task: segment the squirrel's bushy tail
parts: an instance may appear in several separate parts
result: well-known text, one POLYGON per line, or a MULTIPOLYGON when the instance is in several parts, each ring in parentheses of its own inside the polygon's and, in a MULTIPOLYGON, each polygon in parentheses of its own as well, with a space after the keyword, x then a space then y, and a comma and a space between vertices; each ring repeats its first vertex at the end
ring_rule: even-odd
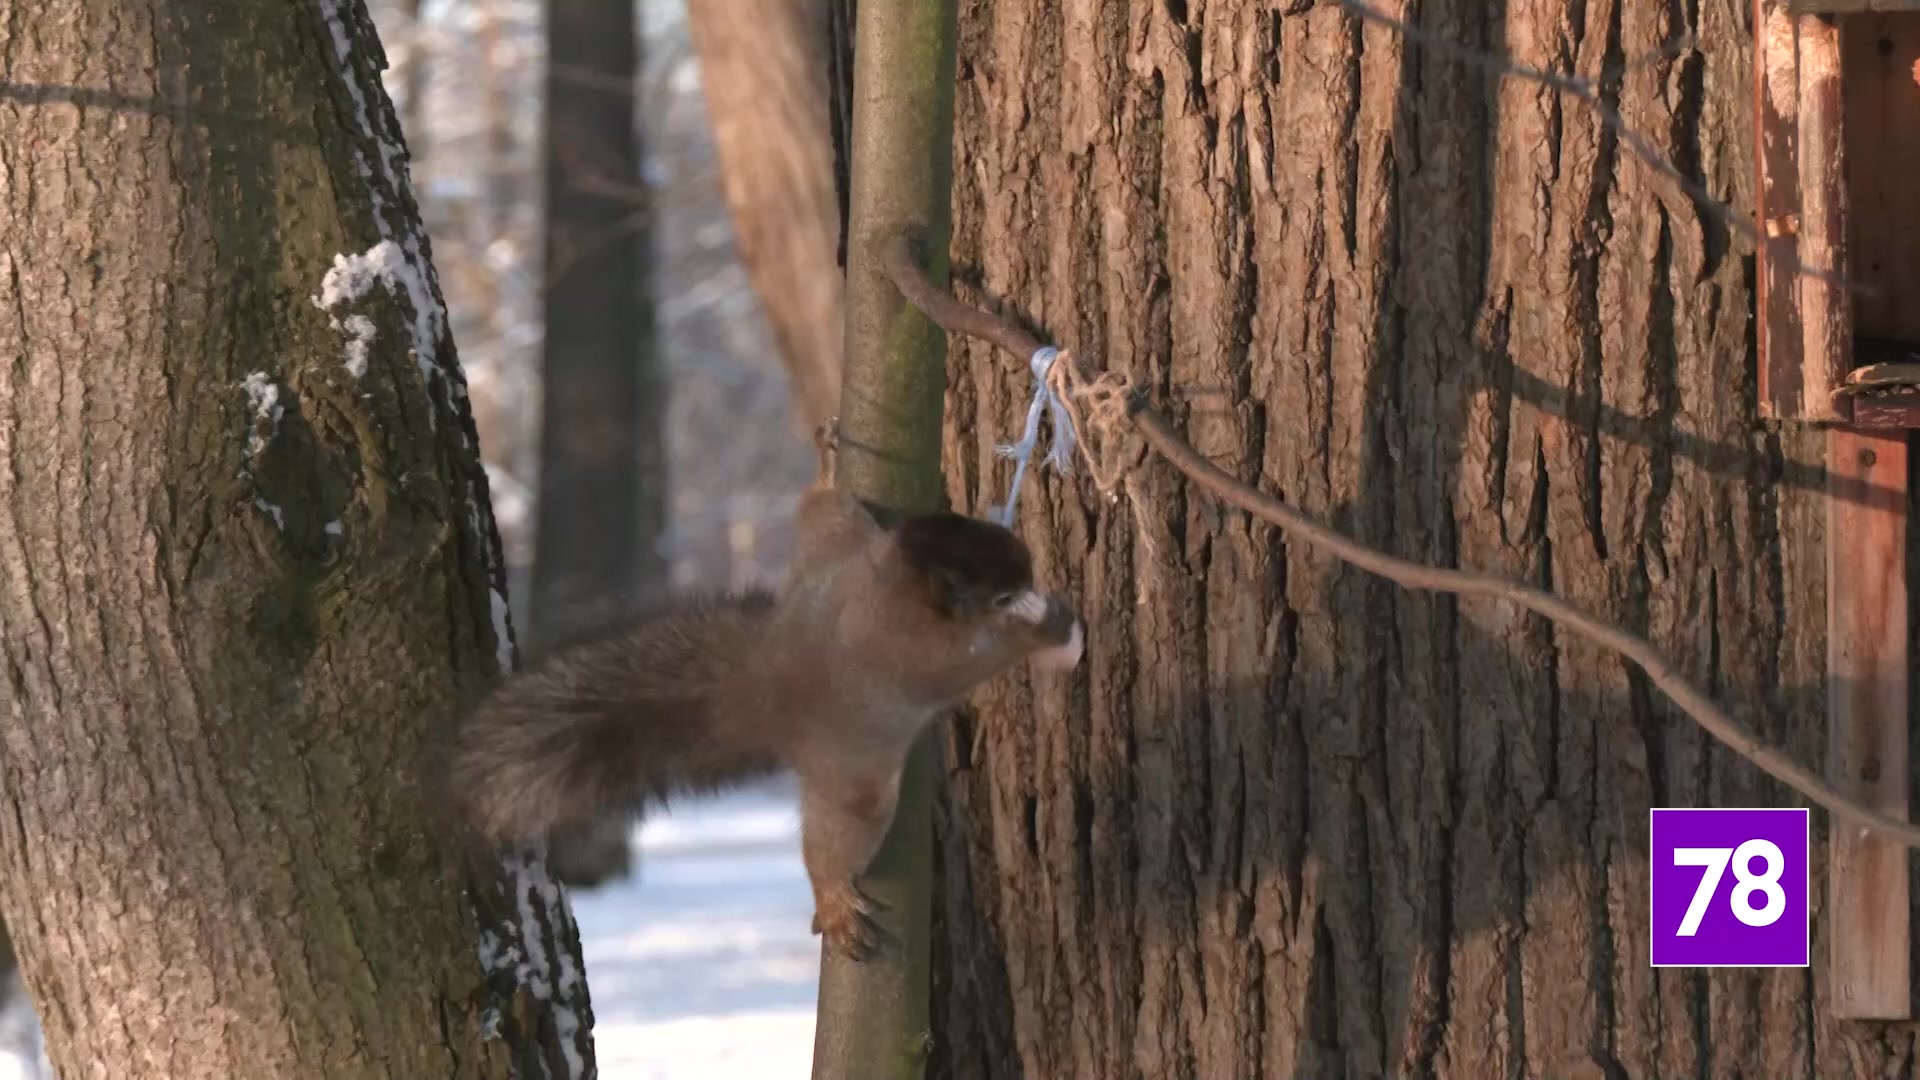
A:
POLYGON ((676 791, 710 789, 772 772, 778 765, 768 753, 712 737, 717 690, 739 677, 742 660, 751 656, 775 601, 771 592, 757 591, 697 598, 603 636, 563 647, 502 685, 465 720, 454 741, 446 770, 449 789, 468 824, 493 843, 540 842, 558 828, 580 826, 607 812, 663 798, 676 791))

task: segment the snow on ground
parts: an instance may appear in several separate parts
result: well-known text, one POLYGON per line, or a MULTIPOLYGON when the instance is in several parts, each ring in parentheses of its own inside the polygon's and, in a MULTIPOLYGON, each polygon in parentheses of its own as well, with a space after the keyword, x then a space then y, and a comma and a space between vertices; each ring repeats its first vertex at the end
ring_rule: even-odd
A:
POLYGON ((0 1007, 0 1080, 51 1080, 55 1075, 45 1057, 38 1023, 29 1003, 29 998, 16 973, 4 977, 5 1002, 0 1007))
MULTIPOLYGON (((808 932, 813 906, 799 850, 797 800, 789 783, 681 805, 639 828, 636 877, 572 895, 588 974, 602 1080, 803 1080, 810 1075, 819 957, 819 941, 808 932)), ((54 1074, 41 1060, 39 1033, 23 992, 15 990, 0 1009, 0 1080, 51 1080, 54 1074)))
POLYGON ((810 1076, 820 942, 810 934, 811 896, 800 855, 797 804, 791 786, 782 785, 679 806, 640 827, 636 878, 573 894, 592 1000, 600 1075, 606 1080, 783 1080, 810 1076))

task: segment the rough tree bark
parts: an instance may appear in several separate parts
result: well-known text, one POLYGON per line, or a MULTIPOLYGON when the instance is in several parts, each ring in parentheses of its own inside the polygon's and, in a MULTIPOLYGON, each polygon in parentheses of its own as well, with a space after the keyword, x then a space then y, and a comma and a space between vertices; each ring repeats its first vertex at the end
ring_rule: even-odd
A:
MULTIPOLYGON (((636 4, 595 0, 554 0, 546 5, 547 53, 545 163, 546 232, 539 490, 527 638, 531 651, 541 651, 580 628, 656 596, 667 585, 668 567, 659 547, 667 512, 667 471, 664 426, 667 389, 656 338, 647 269, 651 256, 652 206, 634 203, 629 192, 640 182, 641 146, 636 113, 639 48, 636 4)), ((555 839, 552 849, 555 870, 570 884, 588 886, 630 872, 629 821, 623 813, 555 839)))
MULTIPOLYGON (((1810 970, 1651 970, 1647 960, 1648 805, 1796 805, 1788 794, 1708 741, 1620 662, 1509 609, 1395 591, 1197 496, 1166 468, 1147 466, 1111 505, 1084 479, 1031 478, 1018 520, 1043 580, 1076 588, 1090 620, 1090 662, 1071 688, 1003 682, 948 737, 936 1016, 944 1074, 959 1077, 1877 1077, 1915 1074, 1911 1027, 1836 1023, 1826 1011, 1824 889, 1815 887, 1815 960, 1810 970)), ((1326 4, 997 0, 962 15, 953 262, 971 300, 998 304, 1152 388, 1198 447, 1234 473, 1403 556, 1508 572, 1546 585, 1661 642, 1749 723, 1811 763, 1823 754, 1824 571, 1820 435, 1756 423, 1748 330, 1750 251, 1721 221, 1634 161, 1592 113, 1535 84, 1490 77, 1326 4)), ((1383 2, 1433 34, 1534 66, 1602 81, 1627 120, 1720 198, 1750 211, 1750 48, 1743 0, 1675 4, 1596 0, 1383 2), (1702 45, 1675 60, 1627 64, 1690 30, 1702 45)), ((953 501, 978 511, 1002 498, 1011 469, 990 448, 1016 433, 1030 387, 1024 365, 956 341, 944 453, 953 501)))
POLYGON ((809 432, 839 408, 844 328, 844 283, 837 256, 841 224, 835 181, 829 90, 829 6, 832 0, 689 0, 688 14, 738 249, 793 383, 799 420, 809 432))
POLYGON ((514 663, 499 552, 461 377, 407 175, 403 140, 378 75, 384 60, 360 0, 257 5, 55 0, 16 12, 0 42, 0 357, 0 792, 0 903, 61 1075, 127 1078, 585 1077, 591 1070, 590 1021, 576 931, 562 896, 537 857, 466 859, 445 840, 430 772, 429 737, 514 663))

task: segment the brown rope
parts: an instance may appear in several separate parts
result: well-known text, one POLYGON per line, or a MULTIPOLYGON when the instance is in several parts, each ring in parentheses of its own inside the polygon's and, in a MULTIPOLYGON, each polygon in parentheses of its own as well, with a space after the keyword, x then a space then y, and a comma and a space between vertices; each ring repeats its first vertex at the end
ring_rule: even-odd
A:
POLYGON ((1131 447, 1127 410, 1133 391, 1131 380, 1122 373, 1105 371, 1090 381, 1086 380, 1067 349, 1061 349, 1047 376, 1048 386, 1065 407, 1077 438, 1079 448, 1097 487, 1104 494, 1111 494, 1133 460, 1127 455, 1131 447))
MULTIPOLYGON (((1911 847, 1920 847, 1920 826, 1882 814, 1839 791, 1811 770, 1770 745, 1718 705, 1650 641, 1588 613, 1560 596, 1494 575, 1430 566, 1395 556, 1355 540, 1224 472, 1178 435, 1166 419, 1146 406, 1123 373, 1087 371, 1064 350, 1049 373, 1049 385, 1066 401, 1087 461, 1102 492, 1108 494, 1132 462, 1121 450, 1136 436, 1196 485, 1253 516, 1352 565, 1410 589, 1503 600, 1533 612, 1635 663, 1688 717, 1738 755, 1839 818, 1886 834, 1911 847)), ((944 330, 988 341, 1024 360, 1043 346, 1039 340, 1010 321, 961 302, 932 282, 920 265, 912 239, 898 236, 882 241, 881 264, 906 299, 944 330)))

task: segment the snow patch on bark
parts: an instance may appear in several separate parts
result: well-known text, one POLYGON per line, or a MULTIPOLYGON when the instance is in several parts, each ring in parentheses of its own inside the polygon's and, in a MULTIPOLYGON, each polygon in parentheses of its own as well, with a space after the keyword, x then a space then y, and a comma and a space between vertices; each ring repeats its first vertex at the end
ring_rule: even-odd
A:
POLYGON ((250 460, 257 459, 277 433, 284 409, 279 403, 279 388, 265 372, 255 372, 248 375, 241 385, 248 397, 253 414, 248 441, 248 456, 250 460))
POLYGON ((496 660, 503 673, 511 673, 514 664, 513 645, 509 615, 510 610, 507 598, 500 589, 489 589, 496 642, 496 660))
MULTIPOLYGON (((371 35, 371 28, 349 25, 348 16, 361 10, 343 0, 317 0, 330 33, 336 61, 352 104, 357 133, 373 147, 373 161, 357 149, 354 156, 381 240, 367 255, 378 253, 375 278, 411 308, 411 353, 427 393, 429 421, 437 432, 439 407, 431 392, 436 382, 446 390, 448 407, 466 396, 463 375, 452 352, 441 355, 448 325, 422 228, 410 205, 411 184, 397 122, 390 107, 372 108, 359 76, 363 70, 377 79, 376 63, 357 54, 357 43, 371 35)), ((586 988, 564 943, 577 937, 566 898, 548 872, 543 850, 502 857, 504 884, 519 897, 517 926, 498 928, 517 934, 518 942, 508 942, 492 931, 483 932, 478 943, 479 960, 489 972, 511 972, 518 983, 549 1006, 570 1079, 587 1076, 586 988), (556 964, 561 972, 557 986, 550 972, 556 964)), ((484 487, 476 481, 467 509, 468 523, 486 562, 497 661, 503 674, 511 674, 514 664, 511 624, 505 607, 503 556, 481 501, 484 487)), ((467 460, 478 461, 478 450, 463 424, 454 433, 467 460)), ((370 338, 350 338, 348 362, 353 365, 352 340, 365 344, 370 338)), ((354 328, 342 320, 337 328, 353 336, 354 328)))
MULTIPOLYGON (((353 35, 349 32, 342 0, 318 0, 330 33, 343 80, 352 101, 356 131, 371 140, 376 148, 377 168, 359 149, 354 152, 356 167, 365 182, 376 225, 383 239, 374 251, 393 244, 391 251, 382 253, 381 278, 395 293, 403 293, 412 311, 412 356, 428 388, 437 379, 446 377, 447 369, 439 354, 446 327, 446 316, 431 287, 433 270, 427 259, 421 229, 411 215, 401 214, 405 226, 397 232, 389 214, 395 209, 388 195, 398 198, 411 189, 404 150, 396 131, 386 131, 375 119, 357 78, 353 35)), ((359 343, 361 371, 365 368, 364 351, 370 336, 349 339, 349 369, 353 369, 355 341, 359 343)), ((335 266, 338 270, 342 256, 336 256, 335 266)))
MULTIPOLYGON (((280 421, 284 414, 284 407, 279 403, 280 389, 266 372, 251 372, 239 385, 247 395, 251 415, 249 419, 246 453, 240 472, 242 478, 257 487, 258 481, 254 471, 259 459, 278 432, 280 421)), ((251 501, 255 508, 271 518, 277 528, 285 530, 285 516, 281 507, 256 493, 251 501)))
POLYGON ((578 966, 564 945, 549 952, 534 943, 577 939, 578 931, 563 893, 547 869, 544 852, 534 849, 503 859, 514 889, 518 918, 515 930, 518 942, 505 940, 488 929, 481 932, 478 958, 489 972, 508 972, 536 1000, 550 1004, 558 1043, 572 1077, 585 1077, 588 1068, 581 1047, 586 1026, 579 1006, 586 1001, 586 987, 578 966))
MULTIPOLYGON (((424 359, 436 355, 438 329, 433 318, 423 318, 420 313, 439 310, 417 268, 392 239, 384 239, 362 254, 335 254, 333 264, 322 278, 320 291, 311 298, 317 309, 330 312, 364 299, 378 285, 384 285, 390 294, 405 299, 415 313, 412 325, 410 354, 429 386, 438 373, 437 366, 424 359)), ((358 313, 331 319, 331 327, 347 335, 345 366, 356 380, 367 371, 370 344, 376 338, 377 328, 371 317, 358 313)))

